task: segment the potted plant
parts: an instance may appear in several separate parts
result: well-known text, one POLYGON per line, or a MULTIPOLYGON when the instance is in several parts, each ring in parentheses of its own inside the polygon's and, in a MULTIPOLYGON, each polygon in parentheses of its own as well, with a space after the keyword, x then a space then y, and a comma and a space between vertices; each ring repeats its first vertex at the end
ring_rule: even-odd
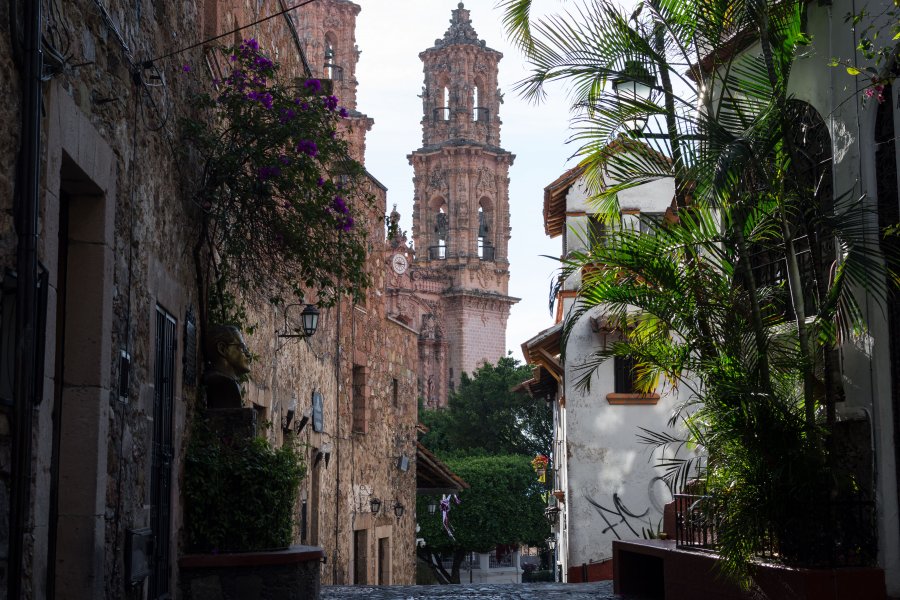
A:
POLYGON ((546 470, 549 463, 549 458, 542 454, 538 454, 532 459, 531 464, 538 476, 539 481, 543 484, 546 480, 546 470))

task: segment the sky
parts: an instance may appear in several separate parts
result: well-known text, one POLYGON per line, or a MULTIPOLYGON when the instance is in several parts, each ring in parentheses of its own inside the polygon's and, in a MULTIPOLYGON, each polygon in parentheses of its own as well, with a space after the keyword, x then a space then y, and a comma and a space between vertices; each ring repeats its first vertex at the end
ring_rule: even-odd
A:
MULTIPOLYGON (((504 102, 500 107, 502 147, 516 155, 510 174, 510 218, 511 226, 509 295, 522 299, 512 307, 507 329, 507 348, 521 361, 521 343, 554 323, 548 305, 551 280, 559 263, 542 255, 560 256, 561 238, 549 239, 543 229, 543 189, 576 162, 567 160, 575 149, 566 143, 569 133, 569 114, 565 90, 551 87, 549 98, 537 105, 523 99, 514 89, 515 84, 528 75, 528 66, 521 53, 508 42, 502 28, 502 11, 494 7, 497 0, 468 0, 463 4, 470 10, 473 27, 487 46, 504 53, 499 65, 499 80, 504 102)), ((395 203, 401 215, 401 229, 412 230, 413 170, 406 157, 421 146, 422 103, 418 96, 424 83, 422 63, 417 55, 444 35, 458 0, 355 0, 362 8, 357 21, 356 39, 361 53, 357 67, 358 91, 358 109, 375 120, 374 126, 367 136, 366 168, 388 188, 388 212, 395 203)), ((559 9, 560 3, 547 3, 550 9, 559 9)))

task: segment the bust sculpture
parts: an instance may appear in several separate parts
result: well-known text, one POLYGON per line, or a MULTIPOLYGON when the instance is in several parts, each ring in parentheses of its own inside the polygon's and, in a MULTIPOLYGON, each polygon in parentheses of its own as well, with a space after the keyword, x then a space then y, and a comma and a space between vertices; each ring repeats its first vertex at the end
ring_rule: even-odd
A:
POLYGON ((207 364, 202 383, 206 386, 207 407, 211 409, 234 408, 242 408, 242 396, 239 377, 249 372, 251 355, 238 328, 234 326, 222 325, 210 325, 206 333, 205 352, 207 364))

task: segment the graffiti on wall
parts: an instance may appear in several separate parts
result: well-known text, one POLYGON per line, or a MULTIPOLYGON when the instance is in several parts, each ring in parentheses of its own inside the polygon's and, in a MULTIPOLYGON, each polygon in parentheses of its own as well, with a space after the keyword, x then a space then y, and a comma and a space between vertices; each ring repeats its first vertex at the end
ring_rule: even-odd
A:
POLYGON ((615 491, 612 495, 610 504, 605 505, 585 494, 585 498, 597 511, 606 526, 602 531, 603 534, 610 533, 621 540, 623 534, 627 535, 626 529, 635 537, 641 537, 644 531, 657 532, 661 524, 661 518, 665 505, 672 500, 673 496, 670 486, 662 477, 656 476, 649 482, 647 493, 648 506, 642 511, 626 504, 615 491), (661 516, 655 523, 650 512, 652 507, 654 514, 661 516))

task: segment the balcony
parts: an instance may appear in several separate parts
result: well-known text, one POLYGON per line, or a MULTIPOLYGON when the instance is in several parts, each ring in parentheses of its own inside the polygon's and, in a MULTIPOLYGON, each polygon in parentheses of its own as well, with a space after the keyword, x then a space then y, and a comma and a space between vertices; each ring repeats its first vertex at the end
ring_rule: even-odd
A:
POLYGON ((484 261, 495 261, 495 247, 488 245, 482 245, 484 246, 479 246, 478 253, 479 258, 484 261))
POLYGON ((473 121, 480 122, 488 123, 490 120, 490 112, 488 108, 484 107, 475 107, 473 111, 473 121))

